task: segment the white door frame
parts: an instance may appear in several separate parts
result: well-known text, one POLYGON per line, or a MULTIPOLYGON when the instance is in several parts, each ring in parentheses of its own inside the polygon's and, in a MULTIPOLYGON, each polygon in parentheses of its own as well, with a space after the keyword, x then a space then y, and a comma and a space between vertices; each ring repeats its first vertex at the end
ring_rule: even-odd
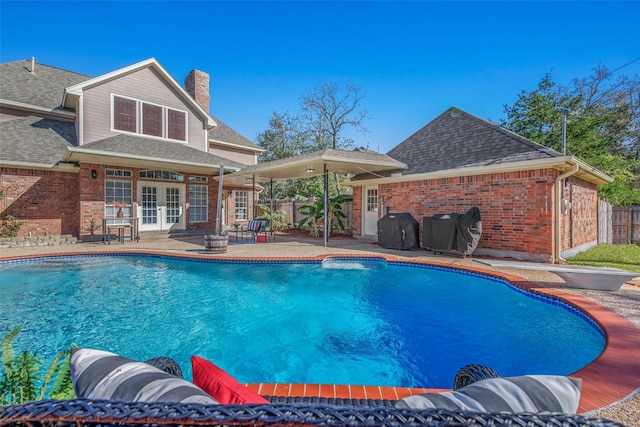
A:
POLYGON ((137 186, 137 213, 139 224, 139 231, 158 231, 181 230, 186 229, 185 209, 186 201, 186 185, 181 183, 148 181, 138 181, 137 186), (148 193, 143 193, 143 187, 151 188, 155 188, 155 194, 150 195, 155 198, 155 203, 149 200, 145 201, 145 196, 148 193), (155 211, 155 216, 149 216, 149 203, 155 211), (169 189, 178 190, 167 196, 167 190, 169 189), (167 201, 168 198, 178 198, 177 202, 172 200, 167 201))
POLYGON ((363 226, 362 233, 364 235, 377 235, 377 223, 379 216, 378 185, 374 186, 363 186, 362 197, 362 222, 363 226), (375 193, 370 196, 370 191, 375 193))

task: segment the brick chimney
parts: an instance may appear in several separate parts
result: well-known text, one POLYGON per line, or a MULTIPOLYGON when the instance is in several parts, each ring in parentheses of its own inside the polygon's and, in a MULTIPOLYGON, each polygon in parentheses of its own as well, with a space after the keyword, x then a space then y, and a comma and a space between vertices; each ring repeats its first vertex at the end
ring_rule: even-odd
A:
POLYGON ((184 80, 185 89, 204 110, 209 114, 210 104, 209 83, 210 77, 208 73, 193 69, 184 80))

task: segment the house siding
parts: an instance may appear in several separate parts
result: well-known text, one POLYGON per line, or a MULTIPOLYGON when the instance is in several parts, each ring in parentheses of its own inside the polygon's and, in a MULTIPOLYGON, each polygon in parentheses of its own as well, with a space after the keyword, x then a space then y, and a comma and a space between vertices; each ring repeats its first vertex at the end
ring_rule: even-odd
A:
POLYGON ((209 149, 209 153, 237 162, 243 165, 252 165, 256 164, 256 157, 255 152, 249 152, 245 150, 234 149, 220 146, 216 145, 211 145, 209 149))
POLYGON ((83 96, 82 118, 83 122, 83 144, 107 138, 119 134, 111 131, 111 93, 116 94, 188 112, 188 125, 187 146, 203 151, 207 150, 205 139, 206 132, 204 119, 192 109, 166 81, 152 68, 145 68, 133 73, 125 75, 119 78, 85 90, 83 96))
POLYGON ((2 194, 0 201, 0 218, 10 214, 23 223, 18 231, 18 237, 33 236, 67 235, 77 235, 79 213, 78 192, 79 177, 77 173, 11 168, 0 168, 0 187, 2 194))

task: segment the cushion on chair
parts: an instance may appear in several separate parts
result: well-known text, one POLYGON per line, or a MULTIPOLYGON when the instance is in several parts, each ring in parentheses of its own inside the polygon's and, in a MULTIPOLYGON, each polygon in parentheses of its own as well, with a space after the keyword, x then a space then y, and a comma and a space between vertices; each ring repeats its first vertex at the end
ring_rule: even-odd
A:
POLYGON ((533 413, 544 412, 556 412, 568 414, 573 414, 577 412, 580 395, 581 380, 562 376, 540 375, 532 375, 503 378, 493 378, 477 381, 456 391, 437 393, 428 393, 406 397, 395 404, 397 408, 425 409, 432 408, 481 412, 501 412, 516 413, 529 412, 533 413))
POLYGON ((70 369, 73 386, 78 397, 96 399, 130 401, 214 404, 219 403, 202 390, 190 382, 176 377, 146 363, 134 361, 110 352, 97 350, 72 348, 71 352, 70 369))
POLYGON ((216 399, 220 404, 268 404, 271 403, 257 393, 241 384, 219 367, 205 359, 197 356, 192 356, 192 366, 193 380, 194 384, 201 388, 216 399))

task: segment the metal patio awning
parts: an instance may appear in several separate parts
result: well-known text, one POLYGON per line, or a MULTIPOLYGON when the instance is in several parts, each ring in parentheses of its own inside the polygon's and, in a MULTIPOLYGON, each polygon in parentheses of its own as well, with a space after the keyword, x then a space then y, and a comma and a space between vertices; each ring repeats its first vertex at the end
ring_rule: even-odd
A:
MULTIPOLYGON (((357 174, 365 172, 374 173, 384 171, 406 169, 406 165, 384 154, 377 153, 367 150, 356 150, 352 151, 331 149, 323 150, 294 157, 261 163, 244 168, 225 177, 225 182, 229 184, 242 185, 249 179, 252 183, 265 182, 281 179, 300 178, 323 175, 324 209, 324 217, 328 217, 328 173, 349 174, 357 174)), ((324 221, 324 245, 327 246, 328 241, 329 221, 324 221)))
POLYGON ((300 178, 323 175, 325 167, 329 172, 341 174, 357 174, 365 172, 376 172, 406 169, 406 165, 386 155, 368 151, 354 151, 330 149, 323 150, 294 157, 266 162, 246 167, 238 171, 225 176, 225 182, 229 184, 244 185, 247 178, 255 179, 255 182, 267 182, 271 180, 294 178, 300 178))

